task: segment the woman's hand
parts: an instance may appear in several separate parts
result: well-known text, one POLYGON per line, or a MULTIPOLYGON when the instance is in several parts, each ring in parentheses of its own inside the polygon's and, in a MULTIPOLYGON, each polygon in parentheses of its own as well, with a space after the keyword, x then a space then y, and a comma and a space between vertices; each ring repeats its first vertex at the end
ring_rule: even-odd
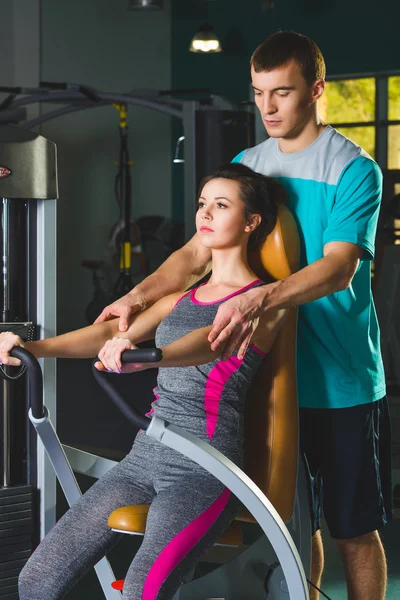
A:
POLYGON ((119 331, 127 331, 129 324, 129 319, 130 315, 143 311, 146 307, 146 302, 144 296, 134 288, 132 291, 104 308, 102 312, 96 320, 95 323, 100 323, 111 319, 115 317, 119 317, 119 331))
POLYGON ((123 338, 115 337, 112 339, 107 341, 98 354, 100 361, 95 363, 95 367, 100 371, 108 370, 108 372, 123 373, 131 373, 141 371, 147 369, 149 365, 142 363, 132 363, 122 364, 121 357, 122 353, 126 350, 132 350, 138 348, 127 339, 123 338))
POLYGON ((0 363, 4 365, 17 366, 21 365, 21 360, 11 357, 9 353, 13 348, 18 346, 23 348, 24 346, 23 340, 18 336, 11 332, 2 332, 0 335, 0 363))

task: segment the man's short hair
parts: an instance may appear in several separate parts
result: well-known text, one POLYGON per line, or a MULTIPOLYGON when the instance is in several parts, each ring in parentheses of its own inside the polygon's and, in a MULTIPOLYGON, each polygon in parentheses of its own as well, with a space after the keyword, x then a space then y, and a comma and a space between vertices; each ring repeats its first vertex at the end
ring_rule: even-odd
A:
POLYGON ((307 84, 311 85, 318 79, 324 79, 326 74, 326 68, 323 56, 319 48, 315 42, 303 35, 293 31, 282 31, 273 34, 257 47, 252 56, 250 62, 256 73, 272 70, 283 66, 293 60, 300 66, 304 78, 307 84))

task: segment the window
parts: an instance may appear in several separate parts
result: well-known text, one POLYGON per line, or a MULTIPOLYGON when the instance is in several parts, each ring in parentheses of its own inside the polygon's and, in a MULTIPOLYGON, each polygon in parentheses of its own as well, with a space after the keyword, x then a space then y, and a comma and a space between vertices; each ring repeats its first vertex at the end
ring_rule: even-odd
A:
POLYGON ((327 82, 323 98, 325 97, 325 108, 327 121, 336 123, 375 122, 375 101, 376 87, 374 78, 360 78, 358 79, 350 79, 327 82))
POLYGON ((345 78, 334 78, 327 81, 325 92, 320 101, 320 109, 322 118, 356 143, 360 145, 376 160, 383 170, 400 170, 400 75, 377 74, 369 77, 349 76, 345 78))
POLYGON ((400 74, 386 74, 380 73, 372 76, 351 76, 332 78, 327 81, 325 91, 319 102, 320 113, 323 120, 333 126, 341 133, 359 145, 375 159, 385 173, 384 195, 378 229, 381 235, 377 237, 377 256, 389 244, 400 244, 400 78, 400 74))

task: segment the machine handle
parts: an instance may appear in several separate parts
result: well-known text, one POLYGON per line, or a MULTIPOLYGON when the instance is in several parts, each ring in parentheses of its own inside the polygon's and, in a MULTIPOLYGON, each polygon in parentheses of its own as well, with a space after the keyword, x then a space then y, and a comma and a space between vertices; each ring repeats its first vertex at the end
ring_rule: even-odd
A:
POLYGON ((14 347, 10 352, 10 356, 19 359, 25 366, 29 375, 30 395, 30 402, 33 418, 38 419, 44 417, 45 413, 43 405, 43 378, 41 368, 37 359, 27 350, 21 347, 14 347))
MULTIPOLYGON (((29 378, 30 390, 31 391, 30 400, 32 414, 35 419, 39 419, 45 416, 43 404, 43 378, 41 369, 38 361, 30 352, 23 348, 19 347, 15 347, 10 352, 10 356, 17 358, 26 366, 29 378)), ((128 419, 137 426, 145 430, 150 425, 150 419, 141 415, 132 407, 110 381, 109 377, 105 374, 99 371, 93 365, 93 371, 96 379, 101 386, 128 419)), ((162 351, 157 348, 126 350, 122 355, 122 362, 158 362, 162 357, 162 351)), ((97 362, 97 357, 94 362, 97 362)))
POLYGON ((159 362, 162 358, 162 353, 161 349, 157 348, 143 348, 141 349, 127 350, 122 353, 121 358, 122 363, 142 363, 159 362))
MULTIPOLYGON (((109 373, 100 371, 93 365, 98 361, 97 357, 93 362, 92 369, 96 380, 102 388, 124 415, 131 422, 136 426, 145 431, 150 426, 151 419, 139 413, 134 407, 130 405, 121 393, 114 385, 111 381, 111 376, 109 373)), ((122 353, 121 358, 123 363, 135 362, 139 363, 148 362, 157 362, 161 360, 162 356, 162 351, 157 348, 148 348, 144 349, 127 350, 122 353)))

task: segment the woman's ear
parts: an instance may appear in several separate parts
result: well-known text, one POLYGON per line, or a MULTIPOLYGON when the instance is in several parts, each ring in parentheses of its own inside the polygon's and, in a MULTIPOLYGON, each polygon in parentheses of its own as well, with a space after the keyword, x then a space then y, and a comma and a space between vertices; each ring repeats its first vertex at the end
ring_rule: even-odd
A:
POLYGON ((260 224, 262 219, 260 214, 254 214, 250 216, 244 231, 252 233, 260 224))

